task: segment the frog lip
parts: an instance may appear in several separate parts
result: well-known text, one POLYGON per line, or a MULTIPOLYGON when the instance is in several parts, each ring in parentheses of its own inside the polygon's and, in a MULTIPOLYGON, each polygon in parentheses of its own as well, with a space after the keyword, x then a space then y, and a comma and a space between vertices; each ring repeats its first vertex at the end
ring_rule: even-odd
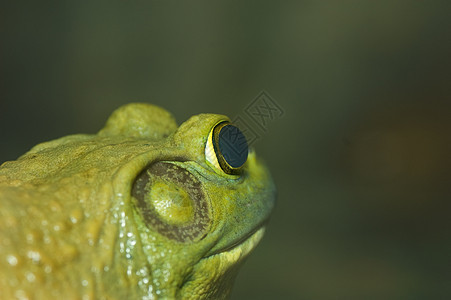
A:
POLYGON ((231 243, 224 247, 218 249, 208 254, 205 258, 207 258, 221 253, 228 252, 242 245, 254 236, 256 232, 260 231, 260 230, 264 229, 267 222, 267 220, 264 220, 264 221, 260 223, 247 233, 241 237, 235 240, 231 243))

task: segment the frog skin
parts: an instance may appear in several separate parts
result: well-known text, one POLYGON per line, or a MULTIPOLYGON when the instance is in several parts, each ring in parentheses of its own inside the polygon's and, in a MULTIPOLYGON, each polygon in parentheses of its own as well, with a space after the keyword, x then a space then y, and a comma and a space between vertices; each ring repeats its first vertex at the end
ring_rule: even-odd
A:
POLYGON ((260 240, 275 200, 275 187, 268 171, 251 148, 244 164, 231 173, 226 173, 218 163, 217 147, 210 148, 215 126, 229 120, 225 115, 201 114, 192 117, 178 127, 170 113, 154 105, 139 103, 133 103, 121 107, 112 114, 104 127, 96 135, 76 134, 39 144, 15 161, 4 162, 0 167, 0 299, 224 299, 228 297, 239 266, 260 240))

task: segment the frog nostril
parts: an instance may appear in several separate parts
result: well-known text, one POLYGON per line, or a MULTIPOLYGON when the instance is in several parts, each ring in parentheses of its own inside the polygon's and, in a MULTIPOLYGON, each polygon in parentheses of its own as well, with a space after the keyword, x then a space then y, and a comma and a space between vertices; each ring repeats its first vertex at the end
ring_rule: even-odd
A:
POLYGON ((147 226, 156 230, 161 234, 169 238, 182 242, 195 240, 204 236, 210 222, 209 209, 205 193, 203 192, 200 181, 193 175, 183 168, 168 162, 156 162, 145 168, 138 176, 133 184, 132 195, 136 200, 136 205, 147 226))

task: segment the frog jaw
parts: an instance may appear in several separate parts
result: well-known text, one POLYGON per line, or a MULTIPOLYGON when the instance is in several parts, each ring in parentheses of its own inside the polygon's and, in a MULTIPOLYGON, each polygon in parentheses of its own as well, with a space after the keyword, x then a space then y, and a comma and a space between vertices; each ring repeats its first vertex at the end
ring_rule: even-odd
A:
POLYGON ((245 240, 241 243, 225 250, 208 256, 200 260, 194 267, 189 277, 182 287, 179 293, 180 298, 185 299, 183 297, 205 299, 224 299, 229 295, 238 271, 245 259, 258 244, 264 235, 265 227, 260 227, 245 240))

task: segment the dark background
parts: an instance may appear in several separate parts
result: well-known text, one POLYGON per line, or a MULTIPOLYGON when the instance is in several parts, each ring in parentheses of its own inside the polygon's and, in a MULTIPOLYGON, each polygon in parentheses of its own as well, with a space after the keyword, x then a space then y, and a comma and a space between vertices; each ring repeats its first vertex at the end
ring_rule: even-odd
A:
POLYGON ((345 1, 325 0, 320 1, 192 1, 184 3, 173 1, 58 1, 51 5, 44 1, 3 1, 0 6, 0 161, 15 159, 37 143, 73 133, 95 133, 113 110, 122 104, 134 101, 154 103, 172 111, 179 123, 195 113, 208 112, 227 114, 232 117, 245 116, 245 109, 263 89, 285 113, 267 124, 255 145, 258 153, 268 164, 278 187, 278 202, 265 238, 241 270, 232 299, 451 299, 451 161, 450 157, 451 101, 451 1, 363 0, 345 1))

